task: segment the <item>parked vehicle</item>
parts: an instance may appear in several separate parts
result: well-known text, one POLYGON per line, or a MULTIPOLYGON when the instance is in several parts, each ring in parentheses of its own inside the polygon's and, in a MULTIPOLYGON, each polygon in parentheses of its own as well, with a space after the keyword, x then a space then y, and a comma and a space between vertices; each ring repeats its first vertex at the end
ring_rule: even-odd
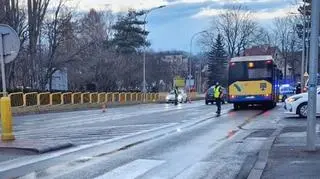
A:
MULTIPOLYGON (((286 111, 286 113, 291 114, 296 114, 300 116, 301 117, 306 118, 307 116, 308 98, 308 93, 303 93, 295 95, 294 95, 286 99, 284 107, 286 111)), ((317 91, 317 106, 320 106, 320 88, 318 88, 317 91)), ((320 114, 320 108, 317 108, 317 114, 320 114)))
MULTIPOLYGON (((179 103, 184 103, 182 102, 186 103, 188 101, 188 97, 186 92, 182 89, 179 89, 178 92, 178 99, 177 99, 179 103)), ((169 92, 166 98, 166 102, 169 103, 175 103, 175 95, 174 90, 173 90, 169 92)))

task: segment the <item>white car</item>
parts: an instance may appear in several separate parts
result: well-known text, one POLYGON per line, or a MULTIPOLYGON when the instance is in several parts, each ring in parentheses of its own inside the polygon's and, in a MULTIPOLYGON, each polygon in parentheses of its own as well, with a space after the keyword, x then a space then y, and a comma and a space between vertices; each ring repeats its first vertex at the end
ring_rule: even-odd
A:
MULTIPOLYGON (((301 117, 306 118, 307 116, 308 98, 308 93, 300 93, 302 94, 297 94, 290 97, 285 100, 285 104, 284 107, 286 111, 286 113, 291 114, 297 114, 301 117)), ((320 107, 319 109, 320 103, 320 88, 318 88, 317 91, 317 113, 320 114, 320 107)))
MULTIPOLYGON (((180 89, 178 91, 178 102, 183 103, 183 102, 186 103, 188 98, 187 95, 184 90, 180 89)), ((175 97, 174 90, 173 90, 171 91, 170 91, 166 98, 166 102, 169 103, 174 103, 175 101, 175 97)))

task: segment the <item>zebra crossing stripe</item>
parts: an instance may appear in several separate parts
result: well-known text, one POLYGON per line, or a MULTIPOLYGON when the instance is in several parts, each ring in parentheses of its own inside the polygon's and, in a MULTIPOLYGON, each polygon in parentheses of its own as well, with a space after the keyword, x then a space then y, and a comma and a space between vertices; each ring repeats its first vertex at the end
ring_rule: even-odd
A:
POLYGON ((153 168, 162 164, 166 162, 165 161, 159 160, 153 160, 139 159, 119 167, 104 174, 95 178, 96 179, 133 179, 138 177, 142 175, 153 168))

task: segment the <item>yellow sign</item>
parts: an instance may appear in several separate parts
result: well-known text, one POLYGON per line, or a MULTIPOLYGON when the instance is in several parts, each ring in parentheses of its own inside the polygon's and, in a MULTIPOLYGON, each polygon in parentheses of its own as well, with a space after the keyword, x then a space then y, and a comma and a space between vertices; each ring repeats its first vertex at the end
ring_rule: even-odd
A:
POLYGON ((185 87, 185 79, 178 76, 176 78, 175 76, 174 82, 174 86, 181 87, 185 87))

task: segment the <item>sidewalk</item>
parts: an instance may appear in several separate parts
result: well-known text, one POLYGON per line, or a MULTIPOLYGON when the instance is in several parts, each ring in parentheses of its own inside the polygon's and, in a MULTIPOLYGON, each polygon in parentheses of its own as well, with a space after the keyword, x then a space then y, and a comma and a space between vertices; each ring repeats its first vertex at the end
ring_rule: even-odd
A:
POLYGON ((315 152, 306 152, 306 126, 287 126, 282 129, 279 135, 275 139, 269 152, 267 164, 262 174, 261 178, 266 179, 271 179, 275 178, 277 179, 281 178, 285 179, 290 178, 290 179, 299 178, 320 178, 320 137, 319 139, 320 134, 318 132, 317 144, 319 149, 315 152))

